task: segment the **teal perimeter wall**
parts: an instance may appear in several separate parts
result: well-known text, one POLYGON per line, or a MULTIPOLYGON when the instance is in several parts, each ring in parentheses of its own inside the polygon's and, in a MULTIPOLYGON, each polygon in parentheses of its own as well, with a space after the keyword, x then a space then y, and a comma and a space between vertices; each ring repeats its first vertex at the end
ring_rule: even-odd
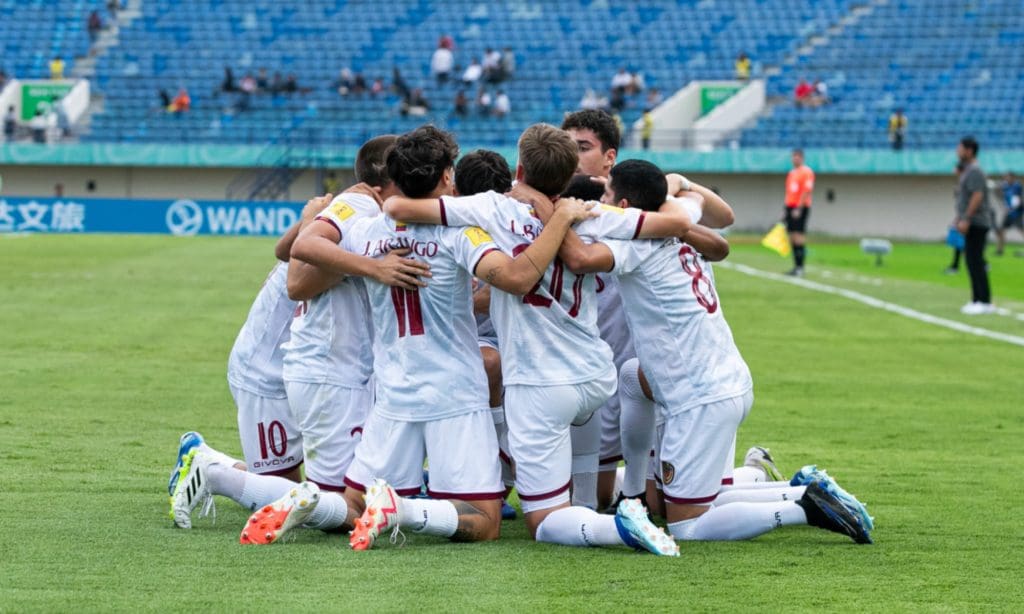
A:
MULTIPOLYGON (((48 145, 25 143, 0 144, 0 165, 35 165, 228 168, 247 168, 272 166, 286 154, 290 157, 292 166, 308 168, 352 168, 357 150, 355 146, 301 149, 292 147, 202 144, 155 144, 91 143, 48 145)), ((954 147, 948 149, 904 151, 849 149, 806 150, 806 161, 817 173, 939 175, 951 174, 956 161, 954 147)), ((620 151, 619 159, 639 158, 648 160, 667 170, 714 173, 782 173, 790 168, 790 150, 782 148, 757 148, 705 152, 684 151, 672 152, 620 151)), ((987 174, 1009 171, 1024 173, 1024 150, 981 150, 980 161, 987 174)), ((501 148, 500 152, 513 164, 516 156, 514 148, 501 148)), ((471 151, 474 147, 464 147, 463 152, 471 151)))

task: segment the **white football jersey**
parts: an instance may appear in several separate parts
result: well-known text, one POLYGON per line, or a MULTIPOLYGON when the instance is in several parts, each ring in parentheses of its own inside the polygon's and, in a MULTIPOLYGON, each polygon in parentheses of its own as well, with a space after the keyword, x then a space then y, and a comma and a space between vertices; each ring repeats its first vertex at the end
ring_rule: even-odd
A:
MULTIPOLYGON (((336 285, 310 300, 298 302, 291 325, 291 340, 285 345, 284 366, 284 378, 291 382, 320 383, 357 388, 366 386, 372 372, 372 348, 373 330, 365 285, 363 278, 348 276, 336 285)), ((370 218, 380 215, 380 208, 374 199, 361 194, 341 194, 317 218, 317 223, 331 223, 343 236, 345 229, 360 219, 370 218)))
MULTIPOLYGON (((550 386, 587 382, 605 373, 612 363, 612 351, 599 335, 596 318, 596 281, 594 275, 577 275, 569 272, 557 258, 548 267, 539 283, 525 296, 514 295, 492 288, 491 314, 497 332, 502 355, 503 380, 506 385, 518 384, 550 386)), ((527 248, 543 229, 543 223, 536 218, 531 206, 494 192, 463 197, 446 197, 441 200, 442 222, 450 226, 480 226, 493 235, 494 242, 504 251, 514 257, 527 248)), ((575 228, 578 233, 596 237, 630 239, 638 233, 643 221, 643 212, 602 206, 598 217, 581 222, 575 228)))
POLYGON ((287 297, 287 263, 278 262, 268 276, 249 311, 247 318, 234 343, 228 361, 227 379, 234 386, 256 395, 279 399, 287 398, 282 374, 283 351, 280 346, 289 339, 289 328, 296 303, 287 297))
POLYGON ((752 389, 751 374, 737 347, 723 315, 710 266, 696 250, 677 239, 606 242, 615 257, 615 274, 619 276, 620 288, 627 319, 633 335, 636 352, 657 401, 672 415, 705 404, 743 394, 752 389))
POLYGON ((617 371, 624 362, 636 356, 633 341, 624 310, 617 278, 613 275, 608 273, 596 274, 596 289, 598 309, 598 326, 601 338, 609 345, 613 354, 613 360, 617 371))
POLYGON ((411 257, 429 264, 431 273, 427 287, 409 291, 366 280, 374 328, 374 373, 376 384, 376 400, 374 411, 387 418, 402 421, 425 421, 442 419, 488 408, 488 387, 477 340, 477 328, 472 308, 472 274, 481 258, 489 252, 498 249, 486 232, 476 227, 452 229, 434 225, 402 225, 385 216, 358 221, 347 228, 342 244, 345 249, 369 257, 380 257, 395 249, 412 248, 411 257))

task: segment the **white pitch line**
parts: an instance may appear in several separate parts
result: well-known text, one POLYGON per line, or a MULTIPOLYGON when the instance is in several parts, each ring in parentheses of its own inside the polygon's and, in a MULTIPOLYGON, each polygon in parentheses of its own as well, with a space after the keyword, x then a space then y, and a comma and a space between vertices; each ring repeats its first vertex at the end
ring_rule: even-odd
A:
POLYGON ((854 291, 800 278, 792 277, 765 271, 741 264, 729 262, 720 262, 713 265, 737 271, 754 277, 787 283, 815 291, 844 297, 868 306, 898 314, 912 319, 957 331, 1005 342, 1024 347, 1024 337, 1002 333, 935 316, 876 298, 854 291))

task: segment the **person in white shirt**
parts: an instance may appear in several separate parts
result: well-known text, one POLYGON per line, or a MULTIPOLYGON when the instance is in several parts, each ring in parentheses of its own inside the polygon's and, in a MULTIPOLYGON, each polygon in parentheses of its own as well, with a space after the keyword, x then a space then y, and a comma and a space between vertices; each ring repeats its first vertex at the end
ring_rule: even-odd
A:
POLYGON ((483 68, 477 58, 473 58, 470 63, 464 71, 461 79, 464 85, 468 87, 473 85, 483 76, 483 68))
POLYGON ((502 90, 498 90, 494 101, 493 110, 493 114, 497 117, 505 117, 511 110, 510 100, 507 94, 502 90))
POLYGON ((630 87, 633 82, 633 76, 627 71, 625 67, 621 67, 611 80, 611 89, 615 90, 620 89, 624 90, 630 87))
POLYGON ((433 52, 430 65, 432 74, 435 78, 439 86, 443 85, 447 82, 454 67, 454 55, 451 49, 443 45, 439 45, 437 49, 433 52))

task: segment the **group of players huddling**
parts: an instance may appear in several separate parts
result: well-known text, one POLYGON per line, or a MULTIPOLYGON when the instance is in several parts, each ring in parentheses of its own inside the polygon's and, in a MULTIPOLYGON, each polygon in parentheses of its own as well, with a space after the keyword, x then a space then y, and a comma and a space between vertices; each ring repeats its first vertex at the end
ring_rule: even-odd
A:
POLYGON ((242 544, 270 544, 298 527, 348 533, 352 549, 367 550, 389 529, 393 540, 404 530, 467 542, 498 539, 506 495, 515 487, 530 535, 539 541, 575 546, 625 546, 678 557, 677 540, 744 540, 785 525, 811 525, 847 535, 859 543, 869 543, 873 521, 862 504, 812 464, 785 481, 765 448, 751 448, 742 467, 733 468, 737 429, 753 405, 752 380, 724 318, 709 262, 727 257, 729 244, 714 230, 734 221, 731 207, 711 190, 641 160, 615 162, 620 137, 614 118, 599 110, 568 114, 562 127, 534 124, 521 134, 515 171, 495 152, 475 151, 461 158, 452 136, 429 125, 400 136, 379 136, 362 145, 355 164, 356 184, 340 195, 313 199, 276 247, 279 262, 269 274, 232 349, 227 376, 237 407, 244 462, 212 449, 197 432, 183 434, 169 488, 173 523, 190 529, 193 513, 206 514, 219 494, 253 511, 239 537, 242 544), (667 520, 667 532, 653 523, 647 507, 667 520))

